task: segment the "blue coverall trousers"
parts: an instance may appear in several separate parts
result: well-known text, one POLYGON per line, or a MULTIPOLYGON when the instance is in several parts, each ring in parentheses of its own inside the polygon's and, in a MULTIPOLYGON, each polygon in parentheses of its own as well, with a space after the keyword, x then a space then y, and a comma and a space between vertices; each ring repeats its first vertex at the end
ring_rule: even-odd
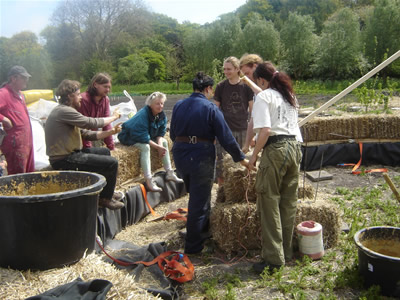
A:
POLYGON ((211 191, 214 179, 215 157, 215 147, 213 143, 206 143, 200 142, 196 144, 191 144, 179 142, 175 142, 172 150, 175 164, 178 174, 184 181, 186 189, 189 193, 188 215, 186 227, 187 231, 185 243, 185 253, 191 254, 201 252, 204 246, 204 241, 210 237, 209 224, 210 211, 211 191))

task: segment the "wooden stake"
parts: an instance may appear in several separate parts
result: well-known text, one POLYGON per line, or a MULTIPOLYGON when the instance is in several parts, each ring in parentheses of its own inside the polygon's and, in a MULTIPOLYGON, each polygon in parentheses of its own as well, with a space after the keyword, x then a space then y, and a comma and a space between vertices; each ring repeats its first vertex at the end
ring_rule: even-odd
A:
POLYGON ((383 173, 383 176, 386 182, 387 182, 391 189, 394 194, 399 202, 400 202, 400 195, 398 191, 389 177, 387 173, 383 173))

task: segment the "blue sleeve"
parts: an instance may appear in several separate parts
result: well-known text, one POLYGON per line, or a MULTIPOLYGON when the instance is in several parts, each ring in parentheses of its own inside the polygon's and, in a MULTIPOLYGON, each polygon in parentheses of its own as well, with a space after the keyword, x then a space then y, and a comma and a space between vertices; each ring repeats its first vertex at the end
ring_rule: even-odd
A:
POLYGON ((149 143, 150 139, 149 127, 149 123, 147 117, 147 112, 142 109, 134 116, 123 124, 121 133, 118 136, 121 142, 126 145, 132 145, 136 143, 149 143), (120 138, 121 135, 122 141, 120 138))

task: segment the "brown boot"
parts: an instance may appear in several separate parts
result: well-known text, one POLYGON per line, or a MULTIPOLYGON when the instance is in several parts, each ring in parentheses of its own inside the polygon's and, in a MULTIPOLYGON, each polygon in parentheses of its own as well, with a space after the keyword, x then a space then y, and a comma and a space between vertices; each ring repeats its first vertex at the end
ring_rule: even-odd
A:
POLYGON ((99 207, 105 207, 111 210, 115 210, 123 208, 125 206, 123 202, 117 201, 113 199, 109 199, 101 198, 99 200, 99 207))

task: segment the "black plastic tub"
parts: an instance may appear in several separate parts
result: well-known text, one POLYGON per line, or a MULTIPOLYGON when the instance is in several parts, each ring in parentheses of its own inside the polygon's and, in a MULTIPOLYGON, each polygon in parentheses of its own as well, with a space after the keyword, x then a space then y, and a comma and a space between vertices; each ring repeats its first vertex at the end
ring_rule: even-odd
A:
POLYGON ((379 285, 381 288, 381 294, 387 296, 396 297, 400 297, 400 228, 392 227, 370 227, 361 230, 356 233, 354 237, 355 242, 358 248, 358 264, 359 272, 364 279, 364 285, 367 288, 373 285, 379 285))
POLYGON ((0 266, 21 270, 32 269, 44 270, 71 264, 82 258, 85 252, 90 253, 94 248, 96 232, 97 203, 100 192, 106 183, 105 178, 101 175, 93 173, 73 171, 48 171, 22 174, 0 177, 0 266))

